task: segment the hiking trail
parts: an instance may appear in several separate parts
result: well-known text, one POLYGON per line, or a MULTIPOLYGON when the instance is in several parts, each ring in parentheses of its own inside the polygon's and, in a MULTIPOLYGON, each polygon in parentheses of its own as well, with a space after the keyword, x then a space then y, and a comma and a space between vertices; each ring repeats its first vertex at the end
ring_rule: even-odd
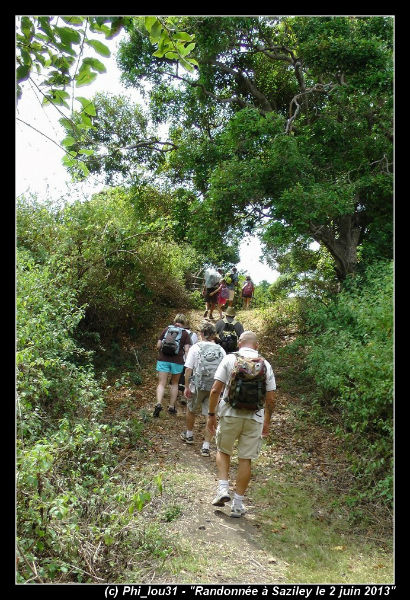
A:
MULTIPOLYGON (((334 440, 324 436, 316 436, 307 460, 306 452, 289 421, 289 407, 294 399, 289 393, 281 390, 281 371, 275 366, 273 342, 258 331, 258 324, 252 311, 238 311, 238 318, 246 329, 253 329, 259 336, 259 351, 272 364, 278 388, 275 394, 275 408, 272 416, 268 448, 264 442, 259 459, 252 462, 252 478, 244 500, 247 513, 237 520, 230 517, 230 502, 222 508, 211 505, 216 490, 217 476, 215 460, 216 448, 214 438, 211 443, 211 457, 204 457, 200 454, 206 417, 198 415, 194 429, 194 445, 188 445, 180 439, 181 432, 185 430, 185 406, 177 399, 177 414, 168 414, 169 387, 165 393, 162 412, 158 418, 152 418, 157 381, 155 371, 157 353, 155 347, 158 333, 168 321, 161 319, 161 324, 156 323, 146 334, 144 342, 147 349, 140 367, 144 385, 120 391, 113 389, 108 398, 107 410, 113 418, 121 413, 125 394, 137 414, 147 415, 143 435, 145 443, 135 449, 128 449, 121 468, 137 470, 143 480, 148 482, 160 474, 162 478, 163 494, 155 493, 141 513, 141 519, 147 524, 160 521, 161 528, 186 551, 190 558, 185 565, 182 560, 178 573, 167 570, 167 559, 144 566, 142 583, 157 584, 283 584, 289 582, 288 563, 283 556, 274 555, 261 534, 267 523, 262 512, 269 506, 269 501, 254 497, 256 487, 273 478, 280 481, 281 471, 290 457, 307 476, 325 484, 331 473, 331 462, 337 451, 334 440)), ((198 331, 203 319, 203 310, 185 310, 192 330, 198 331)), ((234 485, 237 461, 235 452, 231 461, 230 490, 234 485)), ((281 528, 286 529, 286 524, 278 522, 276 531, 280 536, 281 528)), ((171 323, 176 312, 170 310, 168 319, 171 323)), ((319 509, 315 518, 326 520, 319 509)))

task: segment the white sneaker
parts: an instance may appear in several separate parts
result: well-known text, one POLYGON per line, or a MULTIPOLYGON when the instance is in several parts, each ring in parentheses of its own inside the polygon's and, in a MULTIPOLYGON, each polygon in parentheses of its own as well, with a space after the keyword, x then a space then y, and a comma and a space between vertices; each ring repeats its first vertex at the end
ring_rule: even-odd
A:
POLYGON ((213 505, 218 506, 224 506, 226 502, 230 501, 231 499, 228 488, 222 488, 218 487, 217 494, 213 501, 212 502, 213 505))
POLYGON ((246 510, 244 505, 237 505, 233 504, 232 503, 230 516, 235 518, 239 518, 246 513, 246 510))

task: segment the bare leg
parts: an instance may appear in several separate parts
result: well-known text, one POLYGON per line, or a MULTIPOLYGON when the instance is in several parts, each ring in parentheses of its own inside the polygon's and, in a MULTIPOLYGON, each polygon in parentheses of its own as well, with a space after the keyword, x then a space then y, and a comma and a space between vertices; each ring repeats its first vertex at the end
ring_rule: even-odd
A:
POLYGON ((236 494, 243 496, 245 493, 249 484, 250 479, 251 475, 251 459, 242 459, 238 458, 238 469, 236 479, 236 494))
POLYGON ((163 397, 165 392, 165 388, 167 384, 168 380, 168 373, 166 372, 159 371, 158 374, 158 383, 156 393, 157 404, 162 404, 163 397))
POLYGON ((230 455, 223 453, 218 450, 216 456, 216 463, 218 475, 218 480, 229 480, 230 455))
POLYGON ((186 412, 186 427, 188 431, 193 431, 196 415, 193 413, 188 409, 186 412))
POLYGON ((204 440, 207 442, 211 442, 213 436, 211 434, 206 426, 205 425, 204 432, 204 440))
POLYGON ((181 374, 174 374, 176 375, 172 375, 170 389, 170 399, 169 406, 171 407, 175 407, 175 405, 178 393, 178 386, 180 375, 181 374))

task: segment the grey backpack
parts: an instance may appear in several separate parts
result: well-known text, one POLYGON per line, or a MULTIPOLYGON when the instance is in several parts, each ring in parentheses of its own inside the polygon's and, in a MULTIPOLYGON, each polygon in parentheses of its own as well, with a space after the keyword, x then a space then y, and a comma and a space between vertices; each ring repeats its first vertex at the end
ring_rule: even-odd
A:
POLYGON ((198 342, 199 350, 199 356, 198 365, 194 372, 193 381, 197 390, 211 390, 214 380, 214 375, 216 370, 224 356, 221 348, 218 344, 211 342, 198 342))
POLYGON ((167 355, 178 355, 180 348, 180 344, 183 328, 172 325, 168 327, 162 340, 161 347, 162 352, 167 355))
POLYGON ((221 278, 221 275, 213 268, 208 268, 205 272, 204 277, 205 283, 205 287, 209 289, 214 287, 217 286, 221 278))

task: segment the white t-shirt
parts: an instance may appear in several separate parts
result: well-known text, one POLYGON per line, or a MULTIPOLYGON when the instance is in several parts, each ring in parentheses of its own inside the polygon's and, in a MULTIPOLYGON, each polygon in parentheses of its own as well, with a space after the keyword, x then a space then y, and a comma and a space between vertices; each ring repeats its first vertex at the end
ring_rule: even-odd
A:
MULTIPOLYGON (((190 337, 191 346, 192 348, 192 345, 198 342, 198 335, 194 332, 188 329, 186 329, 190 337)), ((186 355, 184 351, 184 355, 183 356, 185 361, 187 355, 186 355)))
POLYGON ((189 333, 192 344, 192 345, 198 342, 199 341, 198 336, 196 333, 188 329, 187 328, 188 333, 189 333))
MULTIPOLYGON (((224 400, 228 394, 228 385, 233 367, 236 360, 236 354, 228 354, 220 363, 215 373, 215 378, 225 384, 223 394, 218 406, 218 416, 234 416, 253 419, 259 422, 263 422, 264 416, 264 409, 254 412, 243 409, 234 409, 224 400)), ((271 391, 276 389, 276 383, 273 371, 269 362, 265 359, 267 371, 266 382, 266 392, 271 391)), ((259 356, 258 351, 248 347, 242 347, 239 351, 240 355, 251 358, 255 358, 259 356)))

